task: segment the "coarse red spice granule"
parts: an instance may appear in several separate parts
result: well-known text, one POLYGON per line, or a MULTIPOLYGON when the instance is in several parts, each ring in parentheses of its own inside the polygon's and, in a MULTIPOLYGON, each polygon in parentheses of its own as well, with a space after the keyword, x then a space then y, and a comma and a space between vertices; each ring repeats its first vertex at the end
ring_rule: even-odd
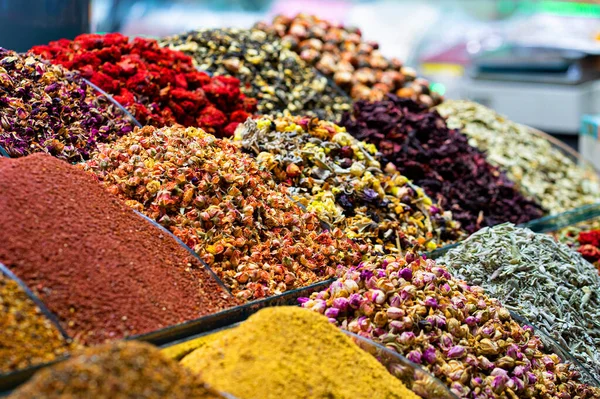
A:
POLYGON ((61 324, 70 335, 84 343, 91 344, 148 332, 210 314, 237 304, 236 300, 228 294, 200 263, 194 258, 172 237, 146 221, 106 191, 90 176, 73 166, 44 154, 35 154, 20 159, 0 159, 0 243, 0 260, 28 285, 58 317, 61 324))

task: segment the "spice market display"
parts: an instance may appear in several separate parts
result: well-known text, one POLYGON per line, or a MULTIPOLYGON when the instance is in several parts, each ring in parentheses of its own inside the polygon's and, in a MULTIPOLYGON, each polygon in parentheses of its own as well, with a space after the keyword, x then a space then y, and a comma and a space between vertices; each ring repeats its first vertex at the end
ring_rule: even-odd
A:
POLYGON ((198 253, 238 298, 245 300, 256 299, 277 294, 324 280, 332 275, 338 265, 351 264, 359 260, 361 255, 356 245, 344 236, 341 230, 324 231, 315 213, 303 211, 288 195, 286 189, 275 182, 272 175, 230 141, 216 138, 200 129, 176 127, 158 129, 151 127, 145 127, 111 144, 101 146, 83 168, 96 174, 103 185, 131 206, 166 227, 198 253))
POLYGON ((121 341, 84 349, 76 353, 68 360, 40 371, 32 379, 9 396, 10 399, 45 398, 49 399, 72 398, 121 399, 132 398, 149 399, 160 398, 187 399, 225 399, 222 395, 208 386, 201 377, 192 373, 175 361, 163 356, 158 349, 149 344, 135 341, 121 341))
POLYGON ((57 317, 64 330, 79 343, 91 344, 152 331, 210 314, 238 304, 199 262, 183 249, 173 237, 155 227, 101 187, 93 177, 73 166, 45 154, 34 154, 26 157, 13 159, 0 158, 0 243, 0 261, 27 285, 57 317))
POLYGON ((13 51, 0 48, 0 146, 12 157, 18 157, 37 152, 44 152, 70 162, 80 162, 88 158, 91 150, 95 148, 96 142, 106 142, 133 131, 133 124, 106 97, 95 94, 92 88, 85 83, 78 74, 69 72, 62 67, 44 63, 39 57, 32 55, 21 55, 13 51))
POLYGON ((449 129, 441 115, 410 100, 388 94, 387 100, 374 102, 359 101, 354 104, 354 112, 344 116, 340 124, 354 137, 376 145, 385 160, 393 163, 400 173, 424 189, 426 193, 444 209, 452 212, 454 219, 460 222, 462 228, 471 233, 483 227, 505 222, 521 223, 539 218, 544 214, 538 204, 524 197, 500 170, 488 163, 483 153, 468 144, 467 137, 457 130, 449 129))
POLYGON ((316 212, 320 219, 343 230, 349 238, 370 244, 379 252, 404 252, 408 250, 431 251, 449 242, 457 240, 461 233, 450 213, 445 212, 418 188, 388 164, 384 172, 375 146, 356 140, 342 128, 330 122, 306 117, 248 120, 237 128, 235 139, 240 141, 244 149, 256 156, 257 162, 272 172, 277 181, 290 186, 290 195, 305 205, 308 210, 316 212))
POLYGON ((326 77, 320 75, 296 54, 285 46, 272 34, 260 30, 232 29, 213 29, 196 31, 163 39, 161 44, 184 52, 192 57, 198 65, 199 69, 210 73, 214 76, 229 75, 236 77, 241 81, 241 89, 244 94, 258 101, 258 113, 279 115, 288 114, 311 114, 320 118, 338 121, 343 113, 351 109, 350 99, 330 85, 326 77))
POLYGON ((218 389, 229 392, 240 399, 261 398, 265 399, 294 398, 318 399, 323 398, 348 399, 354 398, 409 399, 419 398, 386 370, 374 357, 365 352, 334 326, 323 316, 298 307, 277 307, 263 309, 238 326, 221 334, 219 338, 183 357, 181 364, 202 375, 206 382, 218 389))
POLYGON ((505 171, 507 175, 526 195, 534 198, 547 213, 556 214, 588 204, 600 203, 600 180, 592 169, 586 169, 578 165, 546 139, 535 134, 527 127, 508 120, 494 111, 482 105, 469 101, 450 100, 435 108, 446 118, 449 127, 459 129, 469 137, 469 143, 485 152, 489 162, 505 171))
POLYGON ((414 69, 404 66, 399 59, 387 59, 380 53, 378 43, 363 40, 360 29, 331 23, 310 14, 299 14, 292 18, 281 15, 275 17, 271 24, 263 22, 256 24, 256 28, 275 33, 281 37, 283 42, 300 55, 301 59, 316 67, 319 71, 330 78, 340 87, 347 91, 354 100, 383 100, 387 93, 394 93, 399 96, 412 99, 429 107, 440 103, 443 99, 437 93, 430 91, 428 81, 417 76, 414 69))
POLYGON ((56 327, 43 313, 17 282, 8 277, 0 271, 0 375, 16 370, 39 364, 47 363, 67 354, 73 345, 64 338, 56 327))
POLYGON ((483 287, 490 296, 499 299, 507 309, 513 311, 552 337, 580 362, 600 382, 600 277, 596 269, 579 254, 545 234, 537 234, 528 229, 515 227, 509 223, 493 227, 482 229, 443 256, 438 262, 447 265, 452 273, 471 284, 483 287))
POLYGON ((35 46, 30 50, 55 64, 59 64, 70 70, 78 70, 82 76, 113 96, 115 100, 127 108, 140 123, 158 126, 171 125, 176 123, 186 126, 198 126, 218 136, 230 136, 238 123, 242 122, 255 111, 256 101, 241 94, 238 80, 232 77, 222 76, 211 78, 206 74, 196 70, 190 57, 181 52, 160 47, 156 40, 136 37, 132 39, 118 33, 102 34, 85 34, 78 36, 72 41, 65 39, 51 42, 47 45, 35 46))
POLYGON ((445 100, 431 89, 428 82, 397 60, 384 57, 377 43, 367 41, 359 30, 302 13, 294 17, 279 16, 248 29, 199 29, 156 40, 113 33, 84 35, 36 46, 24 54, 0 47, 0 389, 14 398, 323 398, 423 398, 513 399, 518 398, 600 399, 600 219, 596 219, 600 197, 600 178, 542 133, 510 121, 490 109, 468 101, 445 100), (137 339, 163 345, 161 350, 137 339))
POLYGON ((337 280, 327 289, 302 300, 304 307, 325 315, 335 325, 380 343, 404 355, 411 361, 427 369, 449 387, 460 398, 511 398, 574 397, 583 398, 600 397, 600 390, 582 383, 578 372, 573 365, 563 362, 556 354, 545 354, 541 340, 533 332, 531 327, 521 326, 511 318, 509 311, 498 300, 487 296, 482 288, 470 285, 452 276, 442 264, 410 253, 403 257, 375 257, 348 269, 341 269, 337 280))
POLYGON ((573 226, 566 227, 552 234, 558 241, 565 244, 579 252, 587 261, 593 264, 600 274, 600 218, 579 223, 573 226))

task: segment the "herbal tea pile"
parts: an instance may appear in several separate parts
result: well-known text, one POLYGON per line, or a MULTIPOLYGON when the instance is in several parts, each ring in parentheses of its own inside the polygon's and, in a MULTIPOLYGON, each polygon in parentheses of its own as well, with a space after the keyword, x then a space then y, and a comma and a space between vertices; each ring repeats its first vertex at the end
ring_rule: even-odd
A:
POLYGON ((278 307, 263 309, 235 328, 225 332, 217 339, 187 355, 180 363, 200 374, 206 382, 217 389, 228 392, 240 399, 317 398, 349 399, 353 398, 410 399, 418 398, 369 354, 363 351, 324 317, 299 307, 278 307))
POLYGON ((578 371, 572 365, 565 363, 555 354, 547 354, 539 337, 535 336, 531 327, 522 327, 513 320, 509 312, 498 300, 488 297, 480 287, 472 286, 451 276, 446 268, 429 259, 408 253, 405 257, 375 257, 347 270, 341 269, 337 280, 326 290, 301 299, 304 307, 323 314, 335 325, 375 341, 406 356, 411 361, 424 367, 440 379, 460 398, 583 398, 600 397, 600 389, 580 383, 578 371))
POLYGON ((594 265, 600 274, 600 219, 593 219, 593 220, 582 222, 574 226, 570 226, 560 230, 552 235, 559 241, 566 244, 570 247, 576 250, 588 261, 594 265))
POLYGON ((487 162, 484 154, 468 144, 467 137, 456 130, 449 129, 444 120, 437 112, 429 110, 411 100, 389 95, 386 100, 375 102, 360 101, 355 103, 353 114, 344 116, 341 124, 356 138, 376 145, 386 161, 392 162, 402 174, 424 189, 426 193, 444 209, 452 212, 454 219, 460 222, 462 228, 469 232, 474 232, 482 227, 506 222, 521 223, 541 217, 543 213, 539 205, 525 198, 514 186, 501 171, 487 162))
POLYGON ((68 353, 72 345, 64 339, 60 332, 19 285, 0 271, 0 375, 16 370, 39 364, 50 362, 68 353))
POLYGON ((0 260, 31 288, 58 318, 60 323, 70 336, 83 343, 96 343, 151 331, 213 313, 238 304, 219 284, 208 271, 167 233, 155 227, 102 188, 92 177, 75 167, 45 154, 36 154, 16 159, 0 158, 0 226, 0 260))
POLYGON ((498 299, 509 309, 517 313, 554 338, 590 371, 600 381, 600 279, 596 269, 576 252, 547 235, 534 233, 528 229, 518 228, 510 224, 504 224, 491 228, 486 228, 472 235, 458 247, 448 252, 440 261, 459 277, 472 284, 482 286, 490 296, 498 299))
POLYGON ((94 93, 78 74, 66 71, 63 67, 45 64, 39 57, 31 55, 24 56, 12 51, 0 48, 0 146, 12 157, 18 157, 37 152, 45 152, 69 162, 79 162, 88 158, 91 150, 95 148, 97 142, 106 142, 133 131, 132 123, 105 97, 94 93))
POLYGON ((43 398, 51 399, 68 398, 127 399, 132 398, 219 399, 224 397, 207 386, 200 376, 195 375, 174 361, 163 356, 158 349, 149 344, 135 341, 121 341, 82 350, 66 361, 40 371, 26 384, 9 396, 10 399, 43 398))
POLYGON ((308 210, 316 212, 320 219, 343 230, 350 239, 374 245, 378 252, 404 252, 408 250, 429 251, 459 237, 460 232, 450 213, 444 211, 405 177, 398 173, 392 165, 387 165, 384 171, 375 146, 356 140, 342 128, 330 122, 306 117, 248 120, 236 130, 235 139, 241 141, 243 149, 254 154, 259 164, 272 172, 276 180, 290 187, 290 194, 304 204, 308 210))
POLYGON ((600 181, 592 169, 585 169, 577 165, 546 139, 531 132, 529 128, 506 119, 492 110, 476 103, 468 101, 448 101, 436 108, 443 116, 448 117, 448 127, 458 128, 469 137, 469 142, 486 153, 488 161, 506 171, 508 177, 515 182, 525 194, 536 199, 545 211, 552 214, 560 213, 587 204, 600 202, 600 181))
POLYGON ((397 59, 387 59, 380 53, 378 43, 363 40, 360 29, 331 23, 312 15, 298 14, 295 18, 290 18, 282 15, 275 17, 271 24, 259 23, 256 27, 270 32, 274 32, 281 37, 283 42, 300 55, 302 59, 315 66, 320 72, 329 77, 339 86, 348 92, 353 99, 382 100, 387 93, 394 93, 400 96, 413 99, 427 106, 438 104, 443 100, 438 94, 429 90, 429 84, 425 79, 417 77, 414 70, 405 66, 397 59))
POLYGON ((161 44, 188 54, 197 62, 199 69, 210 72, 214 75, 230 75, 239 79, 242 85, 241 90, 247 95, 258 100, 258 113, 263 114, 309 114, 331 120, 339 120, 343 112, 349 111, 351 107, 349 98, 328 83, 327 78, 321 76, 295 53, 287 48, 274 35, 260 30, 230 29, 197 30, 183 35, 166 38, 161 44))
POLYGON ((80 71, 83 76, 111 95, 131 112, 140 123, 158 126, 170 125, 177 123, 186 126, 198 126, 215 135, 231 135, 238 123, 244 121, 255 109, 256 101, 241 94, 238 80, 231 77, 211 77, 195 69, 191 58, 181 52, 160 47, 156 41, 137 37, 132 39, 117 33, 102 34, 85 34, 77 37, 72 41, 65 39, 34 47, 30 50, 55 64, 63 65, 67 69, 80 71))
POLYGON ((101 146, 84 168, 96 174, 106 188, 126 201, 130 205, 169 229, 197 252, 235 294, 241 299, 254 299, 281 293, 290 289, 306 286, 331 276, 338 265, 350 264, 361 258, 354 245, 340 230, 323 231, 315 213, 305 212, 289 197, 285 188, 276 184, 271 174, 260 166, 252 157, 244 154, 230 141, 219 139, 198 129, 177 127, 157 129, 145 127, 109 145, 101 146))

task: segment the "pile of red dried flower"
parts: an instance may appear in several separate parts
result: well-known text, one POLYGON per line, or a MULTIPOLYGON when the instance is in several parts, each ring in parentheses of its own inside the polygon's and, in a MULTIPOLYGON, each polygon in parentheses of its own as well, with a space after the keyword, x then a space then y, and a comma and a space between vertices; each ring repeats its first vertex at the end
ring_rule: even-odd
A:
POLYGON ((360 101, 354 104, 354 114, 344 116, 340 124, 345 127, 350 134, 361 140, 377 145, 384 158, 397 166, 399 172, 424 189, 429 196, 441 205, 444 209, 452 211, 454 219, 459 221, 464 229, 471 233, 485 227, 508 221, 517 224, 541 217, 543 212, 539 205, 520 194, 511 181, 497 168, 488 163, 483 153, 469 145, 467 137, 459 131, 448 129, 444 119, 435 111, 430 111, 425 107, 409 99, 402 98, 389 94, 385 100, 374 102, 360 101))
POLYGON ((178 123, 187 126, 199 126, 211 133, 221 136, 231 135, 238 124, 246 119, 256 108, 256 101, 243 95, 240 91, 239 80, 231 77, 211 77, 196 70, 190 57, 181 52, 159 46, 155 40, 140 38, 131 39, 118 33, 81 35, 72 40, 63 39, 34 47, 30 50, 56 64, 60 64, 68 69, 80 71, 83 76, 110 94, 130 111, 143 124, 162 126, 178 123))

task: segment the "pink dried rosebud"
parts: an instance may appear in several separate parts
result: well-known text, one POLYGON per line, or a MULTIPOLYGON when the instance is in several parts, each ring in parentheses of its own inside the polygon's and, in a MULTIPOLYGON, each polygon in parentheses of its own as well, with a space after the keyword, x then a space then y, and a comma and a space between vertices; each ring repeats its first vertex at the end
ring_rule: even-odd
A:
POLYGON ((427 297, 425 300, 425 305, 431 307, 435 309, 438 307, 438 303, 436 299, 432 297, 427 297))
POLYGON ((310 298, 306 297, 299 297, 297 300, 300 305, 303 306, 306 302, 310 301, 310 298))
MULTIPOLYGON (((400 272, 400 277, 407 281, 412 281, 413 275, 412 269, 407 267, 408 268, 403 268, 400 272)), ((408 254, 407 257, 408 259, 408 254)))
POLYGON ((528 372, 526 374, 528 384, 532 385, 536 383, 537 382, 537 378, 534 373, 528 372))
POLYGON ((440 290, 443 294, 447 294, 451 292, 451 288, 449 284, 448 283, 444 283, 444 284, 440 286, 440 290))
POLYGON ((371 324, 369 319, 367 317, 363 316, 362 316, 357 320, 359 328, 363 331, 367 331, 371 328, 370 325, 371 324))
POLYGON ((423 353, 423 360, 428 363, 430 364, 434 364, 436 362, 437 358, 436 350, 433 346, 429 346, 423 353))
POLYGON ((387 315, 390 319, 395 320, 397 320, 402 318, 406 315, 405 311, 397 307, 389 307, 387 310, 387 315))
POLYGON ((397 333, 406 329, 406 323, 403 322, 405 321, 399 320, 394 320, 389 323, 390 331, 393 333, 397 333))
POLYGON ((349 306, 349 302, 347 298, 341 297, 333 300, 333 307, 339 309, 340 312, 346 312, 349 306))
POLYGON ((460 358, 464 356, 466 352, 465 348, 459 345, 456 345, 448 350, 447 355, 448 358, 455 359, 460 358))
POLYGON ((384 303, 385 303, 386 296, 384 292, 380 290, 376 289, 373 289, 365 293, 365 297, 372 302, 380 305, 384 303))
POLYGON ((414 341, 416 337, 414 333, 409 331, 405 332, 404 332, 397 337, 397 341, 400 343, 405 345, 410 344, 414 341))
POLYGON ((402 305, 403 301, 401 297, 397 294, 395 294, 390 298, 389 303, 391 307, 399 307, 402 305))
POLYGON ((439 344, 442 349, 450 349, 453 345, 453 338, 451 334, 447 333, 443 333, 439 340, 440 344, 439 344))
POLYGON ((409 299, 412 299, 417 291, 417 288, 413 285, 409 285, 405 287, 400 291, 400 296, 403 302, 409 299))
POLYGON ((487 357, 483 356, 478 356, 477 358, 479 362, 479 368, 483 370, 487 370, 492 369, 495 367, 494 363, 491 362, 487 357))
POLYGON ((413 350, 406 355, 407 359, 417 364, 421 364, 422 359, 422 355, 420 351, 418 350, 413 350))
POLYGON ((338 317, 339 313, 339 309, 335 308, 329 308, 325 311, 324 315, 329 318, 333 318, 334 319, 338 317))
POLYGON ((349 298, 348 297, 349 306, 353 308, 354 309, 358 309, 361 305, 363 301, 363 299, 361 295, 359 294, 351 294, 349 298))
POLYGON ((512 377, 509 382, 512 387, 512 389, 518 391, 518 392, 524 390, 525 386, 524 382, 518 378, 514 377, 512 377))
POLYGON ((555 364, 553 360, 548 356, 543 356, 541 360, 547 371, 553 371, 555 368, 555 364))

